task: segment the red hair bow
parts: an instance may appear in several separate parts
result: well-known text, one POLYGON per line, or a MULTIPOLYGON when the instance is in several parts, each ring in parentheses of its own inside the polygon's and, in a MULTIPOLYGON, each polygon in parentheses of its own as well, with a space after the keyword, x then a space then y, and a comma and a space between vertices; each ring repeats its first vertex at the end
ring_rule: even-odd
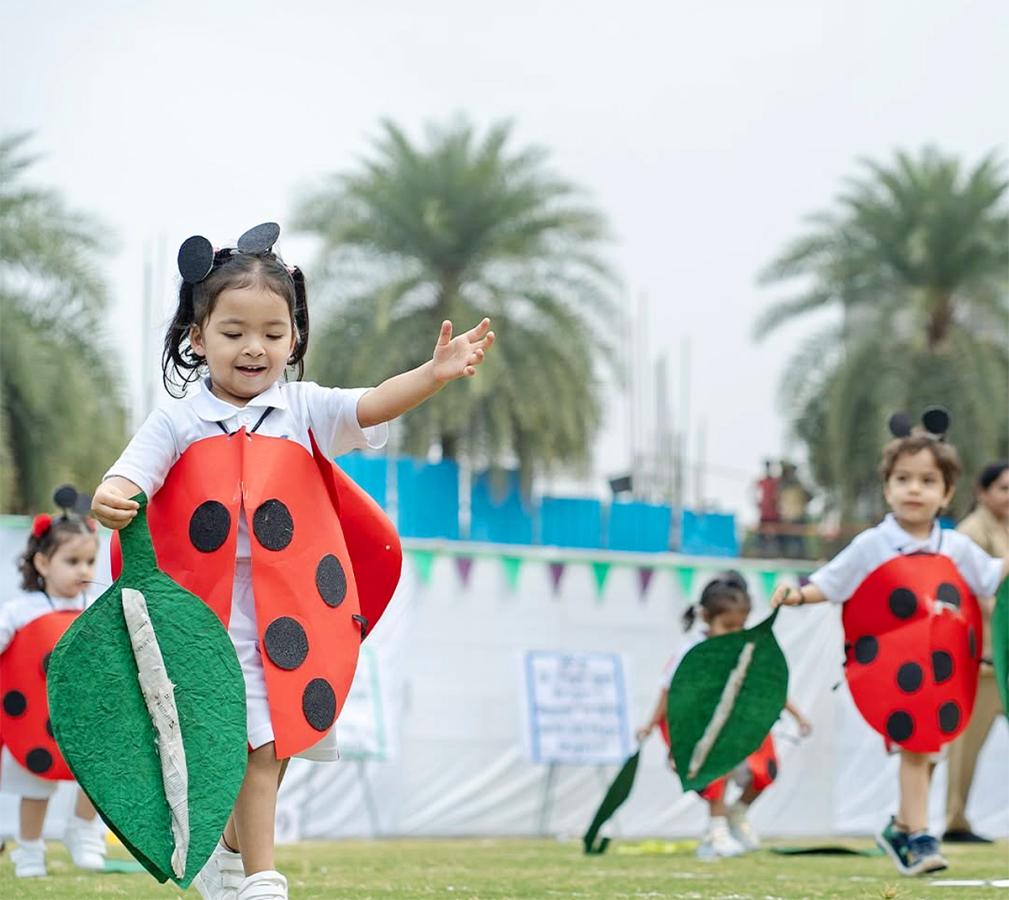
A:
POLYGON ((52 516, 48 514, 37 514, 33 520, 32 531, 33 536, 40 539, 50 528, 52 524, 52 516))

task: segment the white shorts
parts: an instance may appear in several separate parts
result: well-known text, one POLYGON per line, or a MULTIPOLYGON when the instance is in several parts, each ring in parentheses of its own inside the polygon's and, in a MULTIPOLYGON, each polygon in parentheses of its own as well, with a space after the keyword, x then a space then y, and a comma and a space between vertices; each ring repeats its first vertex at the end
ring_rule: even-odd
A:
MULTIPOLYGON (((275 740, 269 708, 264 668, 259 646, 257 625, 250 560, 238 559, 236 564, 231 613, 228 631, 234 645, 243 674, 246 690, 248 743, 253 750, 275 740)), ((296 756, 315 761, 337 761, 339 757, 335 726, 318 742, 296 756)))
POLYGON ((41 778, 24 767, 14 758, 8 747, 4 746, 0 752, 0 793, 13 795, 30 799, 48 799, 52 797, 61 782, 57 780, 41 778))

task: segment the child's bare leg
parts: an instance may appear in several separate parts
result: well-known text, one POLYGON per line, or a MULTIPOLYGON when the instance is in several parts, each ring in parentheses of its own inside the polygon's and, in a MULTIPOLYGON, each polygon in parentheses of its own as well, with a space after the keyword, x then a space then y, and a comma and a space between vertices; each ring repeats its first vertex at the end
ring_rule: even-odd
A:
POLYGON ((246 772, 234 809, 232 817, 246 875, 274 869, 274 829, 278 786, 282 763, 275 755, 274 743, 270 742, 250 752, 246 772))
POLYGON ((900 802, 897 820, 911 833, 927 830, 928 824, 928 799, 930 779, 932 768, 928 755, 901 750, 899 776, 900 802))
POLYGON ((78 818, 91 821, 96 817, 96 812, 95 808, 84 792, 79 789, 77 799, 75 804, 74 815, 78 818))
MULTIPOLYGON (((233 852, 238 852, 240 848, 238 836, 234 821, 233 815, 228 818, 223 835, 223 840, 225 847, 233 852)), ((278 778, 278 790, 286 773, 290 759, 284 759, 281 763, 278 778)))
POLYGON ((22 797, 20 803, 20 832, 19 839, 26 841, 35 841, 41 837, 48 801, 47 797, 42 799, 22 797))
POLYGON ((710 817, 726 817, 727 813, 727 808, 724 800, 724 796, 714 799, 708 799, 710 817))
POLYGON ((760 794, 760 791, 755 788, 752 781, 747 785, 738 799, 737 802, 749 807, 760 794))

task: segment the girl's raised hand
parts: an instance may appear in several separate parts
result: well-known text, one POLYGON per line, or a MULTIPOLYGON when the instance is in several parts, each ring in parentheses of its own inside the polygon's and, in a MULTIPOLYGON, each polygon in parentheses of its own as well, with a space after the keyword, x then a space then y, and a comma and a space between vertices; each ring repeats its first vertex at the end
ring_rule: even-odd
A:
POLYGON ((475 374, 477 366, 481 364, 487 351, 493 344, 495 337, 494 332, 490 331, 490 319, 484 318, 477 326, 454 338, 452 337, 453 327, 451 322, 447 320, 442 323, 441 329, 432 358, 434 376, 440 384, 462 377, 470 377, 475 374))
POLYGON ((127 479, 119 477, 112 477, 102 482, 96 489, 92 502, 92 513, 101 524, 110 529, 118 530, 130 523, 137 514, 140 504, 129 498, 142 490, 127 479))
POLYGON ((779 585, 774 591, 770 599, 770 605, 771 609, 775 609, 781 606, 791 606, 800 605, 803 603, 801 592, 795 590, 786 585, 779 585))

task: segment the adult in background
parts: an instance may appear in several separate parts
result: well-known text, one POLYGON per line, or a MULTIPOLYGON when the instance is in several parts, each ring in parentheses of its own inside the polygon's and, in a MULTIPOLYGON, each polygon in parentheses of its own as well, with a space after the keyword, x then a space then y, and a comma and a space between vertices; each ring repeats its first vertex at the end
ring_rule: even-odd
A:
POLYGON ((779 500, 778 495, 779 477, 774 473, 772 460, 765 460, 763 477, 756 482, 756 497, 759 518, 758 531, 759 554, 763 557, 772 558, 780 556, 780 544, 778 530, 780 519, 779 500))
POLYGON ((800 479, 795 465, 787 460, 781 460, 781 476, 778 483, 778 508, 782 527, 780 541, 782 556, 793 559, 806 558, 805 526, 807 522, 807 508, 812 496, 800 479))
MULTIPOLYGON (((987 839, 974 833, 965 815, 968 798, 978 754, 1002 708, 990 662, 982 662, 974 710, 968 728, 950 745, 948 759, 948 775, 945 842, 990 843, 987 839)), ((957 530, 967 535, 989 554, 1003 557, 1009 554, 1009 462, 1001 461, 984 466, 978 477, 975 509, 959 524, 957 530)), ((980 603, 984 617, 983 659, 991 660, 991 621, 992 601, 988 598, 980 603)))

